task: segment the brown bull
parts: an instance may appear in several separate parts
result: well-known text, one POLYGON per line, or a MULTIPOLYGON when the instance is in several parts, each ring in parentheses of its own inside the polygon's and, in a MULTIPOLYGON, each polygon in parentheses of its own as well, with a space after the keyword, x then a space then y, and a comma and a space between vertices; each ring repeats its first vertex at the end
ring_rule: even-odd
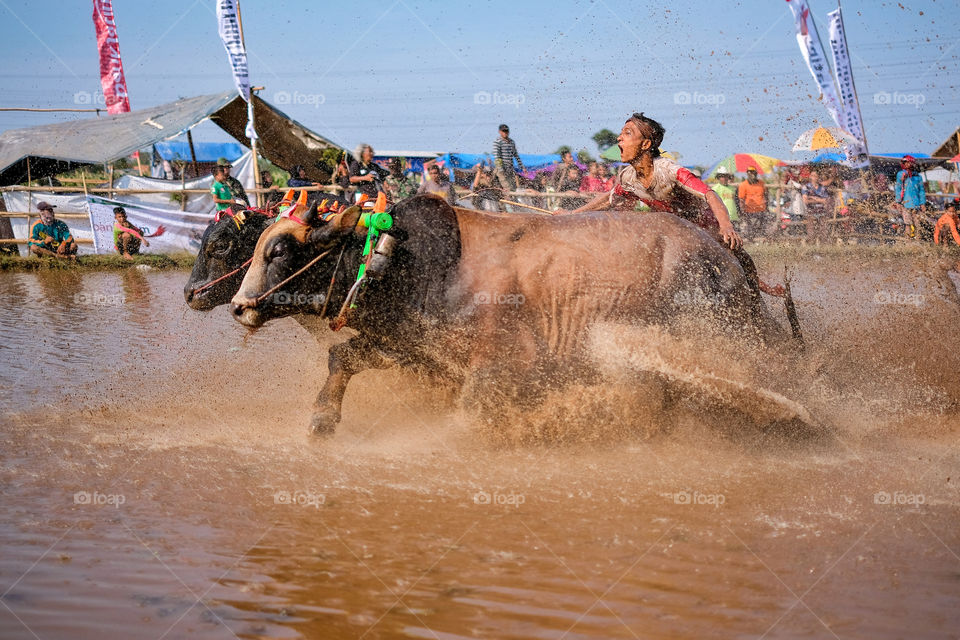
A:
POLYGON ((259 327, 268 319, 300 312, 320 312, 329 318, 344 307, 348 324, 358 335, 330 350, 328 379, 317 399, 312 424, 315 433, 331 432, 339 420, 342 398, 350 377, 361 370, 399 364, 468 385, 468 395, 507 390, 516 397, 532 392, 538 381, 564 381, 593 373, 587 346, 588 329, 596 323, 659 324, 671 326, 685 316, 697 323, 767 343, 786 337, 750 288, 736 259, 701 229, 669 213, 591 213, 559 217, 517 214, 496 214, 454 208, 433 196, 416 196, 397 204, 391 211, 395 224, 388 232, 398 243, 381 277, 363 282, 355 309, 344 304, 362 258, 363 235, 355 230, 360 212, 355 207, 325 223, 311 211, 302 224, 284 219, 275 224, 259 238, 252 264, 233 300, 235 318, 248 327, 259 327), (283 300, 309 300, 307 307, 271 302, 280 293, 283 300), (326 257, 298 274, 312 259, 326 251, 326 257))

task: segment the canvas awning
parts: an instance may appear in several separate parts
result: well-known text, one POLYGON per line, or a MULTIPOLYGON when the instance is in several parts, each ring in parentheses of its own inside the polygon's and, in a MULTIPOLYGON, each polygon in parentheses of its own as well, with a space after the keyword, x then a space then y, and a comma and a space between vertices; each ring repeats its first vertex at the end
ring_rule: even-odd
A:
POLYGON ((947 138, 931 155, 935 157, 940 157, 951 158, 960 153, 960 128, 959 128, 947 138))
MULTIPOLYGON (((249 141, 244 135, 247 116, 246 104, 235 91, 183 99, 172 103, 112 116, 97 117, 3 132, 0 136, 0 185, 17 184, 27 179, 27 161, 29 157, 31 178, 36 179, 70 170, 78 166, 105 164, 128 156, 136 151, 184 133, 205 120, 210 119, 243 145, 248 145, 249 141)), ((301 125, 259 98, 254 96, 256 128, 260 138, 258 145, 259 154, 285 170, 295 164, 302 164, 312 180, 329 181, 329 172, 320 164, 323 150, 340 146, 301 125)))

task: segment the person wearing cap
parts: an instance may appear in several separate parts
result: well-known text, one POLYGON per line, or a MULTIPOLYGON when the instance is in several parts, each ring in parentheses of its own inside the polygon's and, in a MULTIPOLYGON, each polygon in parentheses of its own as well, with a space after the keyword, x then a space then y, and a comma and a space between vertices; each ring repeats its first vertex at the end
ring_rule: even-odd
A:
POLYGON ((758 169, 750 165, 747 169, 747 179, 738 184, 737 193, 740 210, 743 214, 743 223, 745 227, 745 234, 749 237, 754 239, 763 234, 768 208, 766 191, 764 183, 758 179, 758 169))
POLYGON ((43 256, 72 259, 76 259, 76 255, 78 247, 66 223, 55 218, 54 206, 42 200, 36 206, 41 218, 31 226, 29 237, 29 245, 31 252, 38 256, 43 256))
POLYGON ((224 157, 220 157, 217 162, 218 167, 223 167, 225 183, 236 200, 243 202, 245 206, 249 208, 250 202, 243 186, 239 181, 231 175, 232 164, 224 157))
POLYGON ((921 222, 920 218, 923 217, 926 203, 926 197, 923 178, 917 171, 917 164, 914 156, 906 155, 901 159, 901 168, 896 175, 895 192, 895 201, 899 205, 904 222, 905 232, 910 238, 915 237, 917 225, 921 222))
POLYGON ((732 225, 739 232, 743 232, 740 228, 739 205, 737 199, 737 188, 730 184, 733 176, 725 167, 721 166, 716 172, 716 177, 719 184, 714 186, 713 190, 725 205, 732 225))
POLYGON ((520 173, 526 170, 518 154, 515 142, 510 138, 508 125, 502 124, 498 127, 499 137, 494 143, 493 147, 494 169, 494 177, 509 198, 509 193, 517 190, 517 179, 514 164, 515 160, 520 173))

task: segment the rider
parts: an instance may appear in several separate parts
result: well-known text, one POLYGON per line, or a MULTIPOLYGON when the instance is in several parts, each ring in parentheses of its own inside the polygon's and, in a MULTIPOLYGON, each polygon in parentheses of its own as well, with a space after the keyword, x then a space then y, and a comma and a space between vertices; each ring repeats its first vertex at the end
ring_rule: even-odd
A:
POLYGON ((625 123, 617 140, 621 153, 621 160, 628 164, 620 169, 614 188, 571 212, 559 211, 557 213, 576 213, 608 209, 633 210, 639 200, 654 210, 670 212, 703 228, 719 242, 728 247, 740 263, 752 287, 771 295, 783 296, 784 290, 782 286, 771 287, 760 281, 753 261, 742 247, 742 239, 733 226, 726 208, 719 196, 690 171, 660 154, 659 147, 666 131, 661 124, 641 113, 634 113, 625 123))

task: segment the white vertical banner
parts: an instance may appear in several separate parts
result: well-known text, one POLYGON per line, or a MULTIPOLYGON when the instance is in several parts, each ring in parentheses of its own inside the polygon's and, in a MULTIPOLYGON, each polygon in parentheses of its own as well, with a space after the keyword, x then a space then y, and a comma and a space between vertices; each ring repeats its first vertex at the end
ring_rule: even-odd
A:
POLYGON ((833 64, 839 89, 845 130, 857 138, 859 144, 851 145, 845 148, 850 165, 856 168, 864 167, 869 165, 869 161, 864 132, 858 101, 854 85, 852 71, 841 12, 839 8, 829 14, 829 37, 833 64))
POLYGON ((842 128, 846 129, 846 125, 831 71, 818 35, 813 24, 813 18, 806 0, 786 0, 794 16, 797 33, 797 40, 804 58, 814 78, 819 89, 825 106, 836 124, 842 128))
POLYGON ((245 134, 251 141, 257 139, 257 135, 253 125, 253 108, 251 97, 247 56, 240 30, 239 14, 236 0, 217 0, 217 14, 219 35, 226 49, 236 85, 239 93, 248 104, 248 121, 245 134))

